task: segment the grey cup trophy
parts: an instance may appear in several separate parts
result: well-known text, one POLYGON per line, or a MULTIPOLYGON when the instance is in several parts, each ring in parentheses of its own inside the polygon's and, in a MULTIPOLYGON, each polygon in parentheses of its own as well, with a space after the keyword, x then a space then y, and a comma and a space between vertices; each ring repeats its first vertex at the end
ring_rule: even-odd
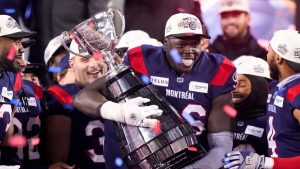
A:
POLYGON ((102 12, 83 22, 70 31, 63 33, 63 42, 71 38, 73 38, 89 55, 74 54, 84 57, 88 57, 96 53, 100 53, 104 55, 104 59, 110 68, 106 80, 107 86, 112 99, 117 102, 125 102, 129 99, 134 98, 139 96, 151 99, 151 101, 145 105, 155 104, 165 112, 159 117, 155 117, 161 122, 161 131, 155 132, 150 128, 137 127, 120 123, 115 123, 115 131, 119 140, 121 154, 129 168, 140 169, 157 168, 155 169, 170 168, 180 168, 189 164, 198 159, 202 158, 206 152, 198 143, 195 132, 192 128, 181 116, 162 96, 155 88, 152 84, 144 84, 132 69, 122 64, 117 64, 113 58, 114 47, 118 39, 123 33, 125 24, 123 14, 118 10, 112 8, 105 12, 102 12))

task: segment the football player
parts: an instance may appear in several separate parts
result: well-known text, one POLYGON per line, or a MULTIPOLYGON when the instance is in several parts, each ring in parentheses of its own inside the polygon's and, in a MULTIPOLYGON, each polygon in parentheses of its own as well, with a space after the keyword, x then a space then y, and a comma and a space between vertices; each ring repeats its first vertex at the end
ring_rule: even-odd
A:
MULTIPOLYGON (((198 18, 193 15, 184 13, 172 15, 167 22, 165 30, 165 41, 163 47, 159 46, 145 45, 135 47, 127 51, 124 59, 125 63, 129 65, 135 70, 137 74, 148 76, 152 82, 163 96, 181 113, 188 113, 193 116, 198 125, 193 126, 198 131, 200 144, 209 150, 208 154, 202 159, 189 166, 191 168, 218 168, 222 166, 222 159, 225 153, 231 150, 233 141, 232 124, 231 118, 222 111, 225 104, 230 104, 231 96, 230 92, 234 89, 235 81, 235 66, 225 57, 221 55, 204 52, 200 51, 200 43, 202 38, 211 38, 203 33, 202 26, 198 18)), ((105 86, 105 79, 98 79, 93 83, 78 94, 75 99, 75 106, 83 112, 95 116, 103 116, 108 106, 111 106, 111 112, 118 111, 113 109, 113 105, 103 99, 103 93, 105 86)))
POLYGON ((270 42, 267 58, 270 69, 270 75, 274 80, 270 85, 269 93, 267 101, 267 127, 268 153, 269 157, 261 156, 255 153, 247 152, 233 152, 226 155, 227 156, 224 160, 225 164, 224 168, 278 168, 285 169, 298 168, 300 152, 300 103, 299 99, 300 97, 300 92, 299 88, 300 84, 300 47, 299 43, 300 39, 300 35, 297 31, 291 30, 280 30, 275 33, 270 42))

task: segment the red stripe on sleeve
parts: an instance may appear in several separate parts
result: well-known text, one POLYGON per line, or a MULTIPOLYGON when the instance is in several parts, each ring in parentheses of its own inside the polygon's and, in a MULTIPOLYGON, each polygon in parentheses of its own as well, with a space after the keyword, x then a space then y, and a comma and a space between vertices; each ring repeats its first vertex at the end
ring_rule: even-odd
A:
POLYGON ((288 101, 293 102, 295 98, 300 92, 300 84, 298 84, 288 89, 286 96, 287 100, 290 100, 288 101))
POLYGON ((33 82, 32 81, 32 85, 34 89, 34 94, 36 99, 41 99, 43 97, 43 93, 42 88, 33 82))
POLYGON ((273 158, 274 160, 274 164, 273 169, 299 169, 300 163, 300 156, 296 156, 298 157, 286 158, 273 158))
POLYGON ((144 75, 150 76, 149 75, 149 74, 146 67, 144 60, 144 58, 142 52, 142 47, 140 46, 133 48, 128 51, 130 63, 131 68, 132 68, 136 71, 144 75))
POLYGON ((234 66, 230 60, 224 57, 224 59, 219 68, 216 74, 212 80, 211 80, 210 84, 217 86, 223 86, 227 81, 229 77, 230 79, 231 74, 235 67, 234 66))
POLYGON ((65 105, 69 104, 73 104, 73 100, 74 101, 72 97, 73 96, 71 96, 63 89, 57 86, 52 86, 48 88, 47 91, 53 95, 61 104, 65 105))
POLYGON ((21 89, 22 83, 22 79, 21 72, 18 72, 16 75, 15 81, 14 88, 13 87, 14 92, 19 92, 21 89))

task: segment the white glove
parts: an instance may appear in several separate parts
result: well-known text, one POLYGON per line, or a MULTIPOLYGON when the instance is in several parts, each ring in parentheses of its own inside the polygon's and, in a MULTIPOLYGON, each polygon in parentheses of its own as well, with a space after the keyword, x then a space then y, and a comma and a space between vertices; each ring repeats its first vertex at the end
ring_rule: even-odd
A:
POLYGON ((139 97, 128 100, 127 102, 121 103, 117 103, 109 101, 105 102, 102 106, 100 110, 100 115, 105 119, 113 120, 114 121, 124 123, 135 126, 144 127, 153 127, 160 122, 156 119, 150 119, 146 117, 153 116, 160 116, 163 112, 158 106, 154 105, 146 106, 142 106, 143 103, 146 103, 150 101, 150 99, 139 97))
POLYGON ((235 151, 225 154, 225 158, 223 160, 224 164, 225 162, 224 168, 227 169, 270 169, 268 168, 272 169, 273 165, 274 162, 272 158, 265 157, 264 155, 259 155, 255 153, 248 151, 235 151))

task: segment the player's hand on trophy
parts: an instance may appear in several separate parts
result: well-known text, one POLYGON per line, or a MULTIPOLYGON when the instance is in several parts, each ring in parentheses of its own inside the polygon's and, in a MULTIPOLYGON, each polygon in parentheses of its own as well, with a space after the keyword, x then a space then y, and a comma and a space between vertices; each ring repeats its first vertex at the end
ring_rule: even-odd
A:
POLYGON ((265 156, 261 155, 248 151, 235 151, 225 154, 225 158, 223 160, 224 164, 225 162, 224 168, 227 169, 263 169, 265 166, 265 156))
POLYGON ((159 121, 156 119, 152 119, 148 117, 151 116, 160 116, 163 112, 158 106, 154 105, 147 106, 143 106, 143 103, 146 103, 150 101, 149 99, 140 97, 139 97, 128 100, 127 102, 121 103, 117 103, 109 101, 105 102, 102 106, 100 110, 100 115, 105 119, 113 120, 114 121, 124 123, 135 126, 146 127, 154 127, 159 121))

